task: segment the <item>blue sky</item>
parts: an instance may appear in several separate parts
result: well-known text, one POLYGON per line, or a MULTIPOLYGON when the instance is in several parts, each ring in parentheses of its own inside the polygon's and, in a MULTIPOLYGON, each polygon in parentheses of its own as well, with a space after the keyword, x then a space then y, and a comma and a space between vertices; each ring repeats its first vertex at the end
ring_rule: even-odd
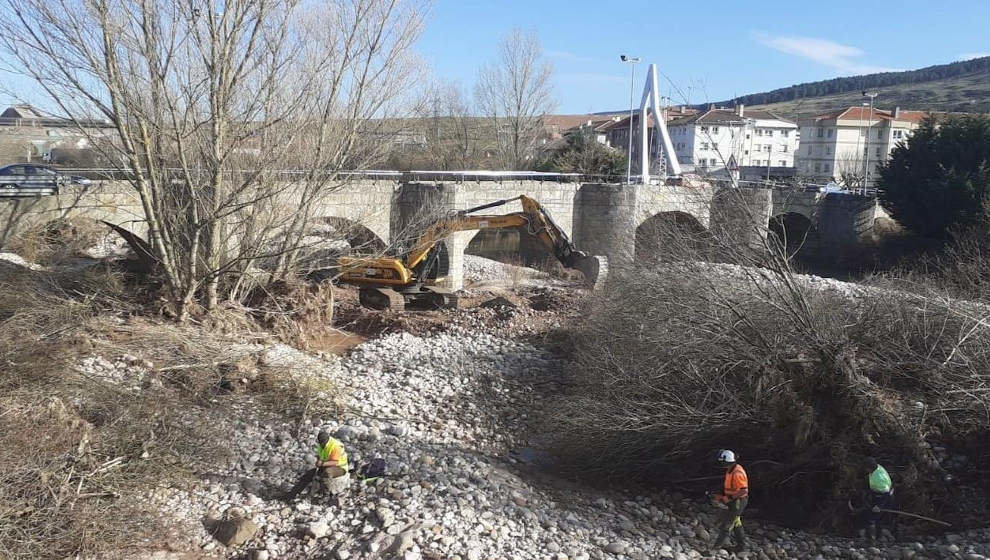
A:
MULTIPOLYGON (((627 109, 629 101, 629 66, 619 62, 619 54, 639 55, 645 63, 656 63, 661 71, 660 89, 677 104, 712 102, 798 83, 876 71, 910 69, 990 54, 990 0, 786 0, 709 0, 703 3, 627 0, 619 3, 600 0, 433 0, 425 32, 417 47, 437 77, 458 82, 470 93, 480 64, 493 58, 499 37, 515 27, 537 31, 547 55, 554 64, 558 113, 577 113, 627 109)), ((636 97, 640 95, 646 64, 636 68, 636 97)), ((0 92, 0 104, 13 101, 0 92)), ((0 74, 0 80, 7 81, 10 86, 11 76, 0 74)))
MULTIPOLYGON (((662 75, 660 87, 675 103, 716 101, 798 83, 885 70, 908 70, 990 53, 990 0, 901 0, 896 2, 863 0, 788 1, 770 0, 712 0, 702 3, 631 0, 616 2, 597 0, 435 0, 419 48, 437 76, 472 88, 479 65, 492 57, 500 35, 515 27, 536 30, 555 69, 559 113, 576 113, 622 109, 629 105, 629 68, 618 60, 623 53, 642 57, 644 63, 656 63, 662 75)), ((644 64, 636 68, 636 97, 641 93, 644 64)))

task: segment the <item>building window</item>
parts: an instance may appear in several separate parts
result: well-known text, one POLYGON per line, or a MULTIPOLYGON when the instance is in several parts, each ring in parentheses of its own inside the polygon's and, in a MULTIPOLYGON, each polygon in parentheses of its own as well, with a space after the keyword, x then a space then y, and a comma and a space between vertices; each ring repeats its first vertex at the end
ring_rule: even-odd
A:
POLYGON ((826 153, 827 155, 831 155, 832 153, 832 147, 830 146, 826 146, 826 153))
POLYGON ((769 137, 773 137, 774 133, 775 132, 771 129, 766 131, 766 135, 769 137))
POLYGON ((817 132, 816 134, 818 138, 823 138, 824 136, 824 129, 820 127, 817 128, 817 132))
POLYGON ((708 161, 710 161, 710 165, 713 166, 717 165, 716 159, 713 158, 708 161))
POLYGON ((812 145, 809 144, 807 147, 807 151, 808 155, 811 155, 812 153, 812 145))
POLYGON ((749 151, 748 150, 744 150, 744 155, 749 155, 749 151))
POLYGON ((768 153, 770 153, 772 149, 772 145, 770 144, 768 144, 764 146, 764 151, 768 153))
POLYGON ((751 135, 750 134, 746 134, 745 138, 747 139, 747 140, 751 138, 751 135))
POLYGON ((902 139, 903 137, 903 131, 901 130, 895 130, 893 133, 893 138, 898 139, 902 139))
POLYGON ((829 172, 830 170, 830 165, 829 163, 825 163, 823 168, 824 172, 829 172))
POLYGON ((720 127, 716 126, 712 128, 712 132, 715 134, 719 133, 719 128, 720 127))
POLYGON ((882 137, 882 129, 877 128, 876 134, 877 139, 881 139, 882 137))
POLYGON ((828 138, 832 138, 833 134, 833 129, 829 128, 827 131, 827 136, 828 138))
POLYGON ((814 166, 815 168, 815 172, 821 172, 821 164, 816 162, 814 166))
POLYGON ((785 160, 779 160, 777 164, 781 167, 786 167, 787 165, 785 160))
POLYGON ((787 130, 782 130, 781 133, 784 138, 788 138, 789 136, 789 131, 787 130))
POLYGON ((708 150, 709 148, 709 143, 705 142, 702 142, 700 145, 700 149, 703 150, 708 150))
POLYGON ((876 150, 876 157, 878 157, 878 159, 881 155, 881 151, 882 149, 881 147, 877 147, 876 150))
POLYGON ((784 153, 788 152, 788 146, 785 144, 780 146, 780 151, 784 153))
POLYGON ((708 132, 709 128, 708 126, 701 126, 700 129, 701 132, 708 132))

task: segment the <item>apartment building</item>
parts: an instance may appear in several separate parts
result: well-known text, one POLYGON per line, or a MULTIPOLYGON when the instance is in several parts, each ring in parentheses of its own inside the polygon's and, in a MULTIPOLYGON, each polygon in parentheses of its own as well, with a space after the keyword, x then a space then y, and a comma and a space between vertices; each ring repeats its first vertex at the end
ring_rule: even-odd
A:
POLYGON ((796 162, 798 176, 817 181, 827 182, 832 181, 848 187, 863 187, 869 167, 869 181, 865 182, 866 186, 872 186, 879 166, 887 160, 891 152, 899 143, 907 140, 928 114, 922 111, 887 110, 865 107, 851 107, 834 112, 799 120, 801 140, 796 162))
MULTIPOLYGON (((605 145, 625 151, 628 147, 630 124, 630 116, 624 116, 608 124, 604 129, 606 136, 605 145)), ((665 118, 668 127, 670 122, 699 113, 696 109, 681 106, 662 108, 665 118)), ((647 127, 651 145, 655 148, 658 144, 655 137, 656 131, 654 116, 650 113, 647 119, 647 127)), ((634 141, 634 153, 637 149, 636 145, 639 132, 639 123, 640 113, 637 109, 631 118, 634 141)))
POLYGON ((780 168, 794 166, 794 155, 798 145, 798 125, 794 122, 780 117, 768 111, 748 110, 742 104, 733 109, 715 108, 669 122, 668 127, 678 160, 685 166, 693 166, 695 171, 708 173, 748 166, 756 166, 780 168))

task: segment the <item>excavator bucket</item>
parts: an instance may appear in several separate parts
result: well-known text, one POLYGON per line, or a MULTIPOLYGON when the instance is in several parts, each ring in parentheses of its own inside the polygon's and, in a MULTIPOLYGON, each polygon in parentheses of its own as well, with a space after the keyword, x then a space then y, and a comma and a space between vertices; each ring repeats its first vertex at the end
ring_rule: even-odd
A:
POLYGON ((571 267, 583 273, 586 279, 586 283, 590 289, 595 290, 601 289, 604 285, 608 274, 608 262, 606 257, 602 256, 590 255, 592 256, 583 256, 576 258, 571 267))

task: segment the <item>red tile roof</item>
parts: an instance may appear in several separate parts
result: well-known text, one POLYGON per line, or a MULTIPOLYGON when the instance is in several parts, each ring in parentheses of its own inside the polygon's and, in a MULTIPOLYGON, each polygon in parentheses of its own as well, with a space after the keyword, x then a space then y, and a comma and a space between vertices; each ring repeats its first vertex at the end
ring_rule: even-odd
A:
MULTIPOLYGON (((813 117, 814 121, 831 120, 842 120, 865 121, 870 120, 870 107, 852 107, 813 117)), ((871 111, 873 120, 904 121, 915 123, 920 123, 929 113, 924 111, 904 110, 900 110, 896 119, 893 115, 893 111, 875 108, 871 111)))
MULTIPOLYGON (((668 108, 667 113, 667 122, 669 123, 697 113, 697 110, 688 108, 681 109, 675 108, 668 108)), ((628 128, 630 119, 629 115, 625 117, 605 126, 601 130, 621 129, 628 128)), ((651 128, 655 126, 655 122, 652 110, 648 115, 647 126, 651 128)), ((639 112, 636 112, 633 117, 634 126, 639 124, 639 112)))
POLYGON ((792 122, 769 111, 746 109, 744 111, 743 116, 739 116, 734 109, 709 109, 703 113, 680 119, 670 123, 674 126, 696 123, 703 123, 712 124, 740 122, 746 119, 773 120, 778 120, 786 122, 792 122))

